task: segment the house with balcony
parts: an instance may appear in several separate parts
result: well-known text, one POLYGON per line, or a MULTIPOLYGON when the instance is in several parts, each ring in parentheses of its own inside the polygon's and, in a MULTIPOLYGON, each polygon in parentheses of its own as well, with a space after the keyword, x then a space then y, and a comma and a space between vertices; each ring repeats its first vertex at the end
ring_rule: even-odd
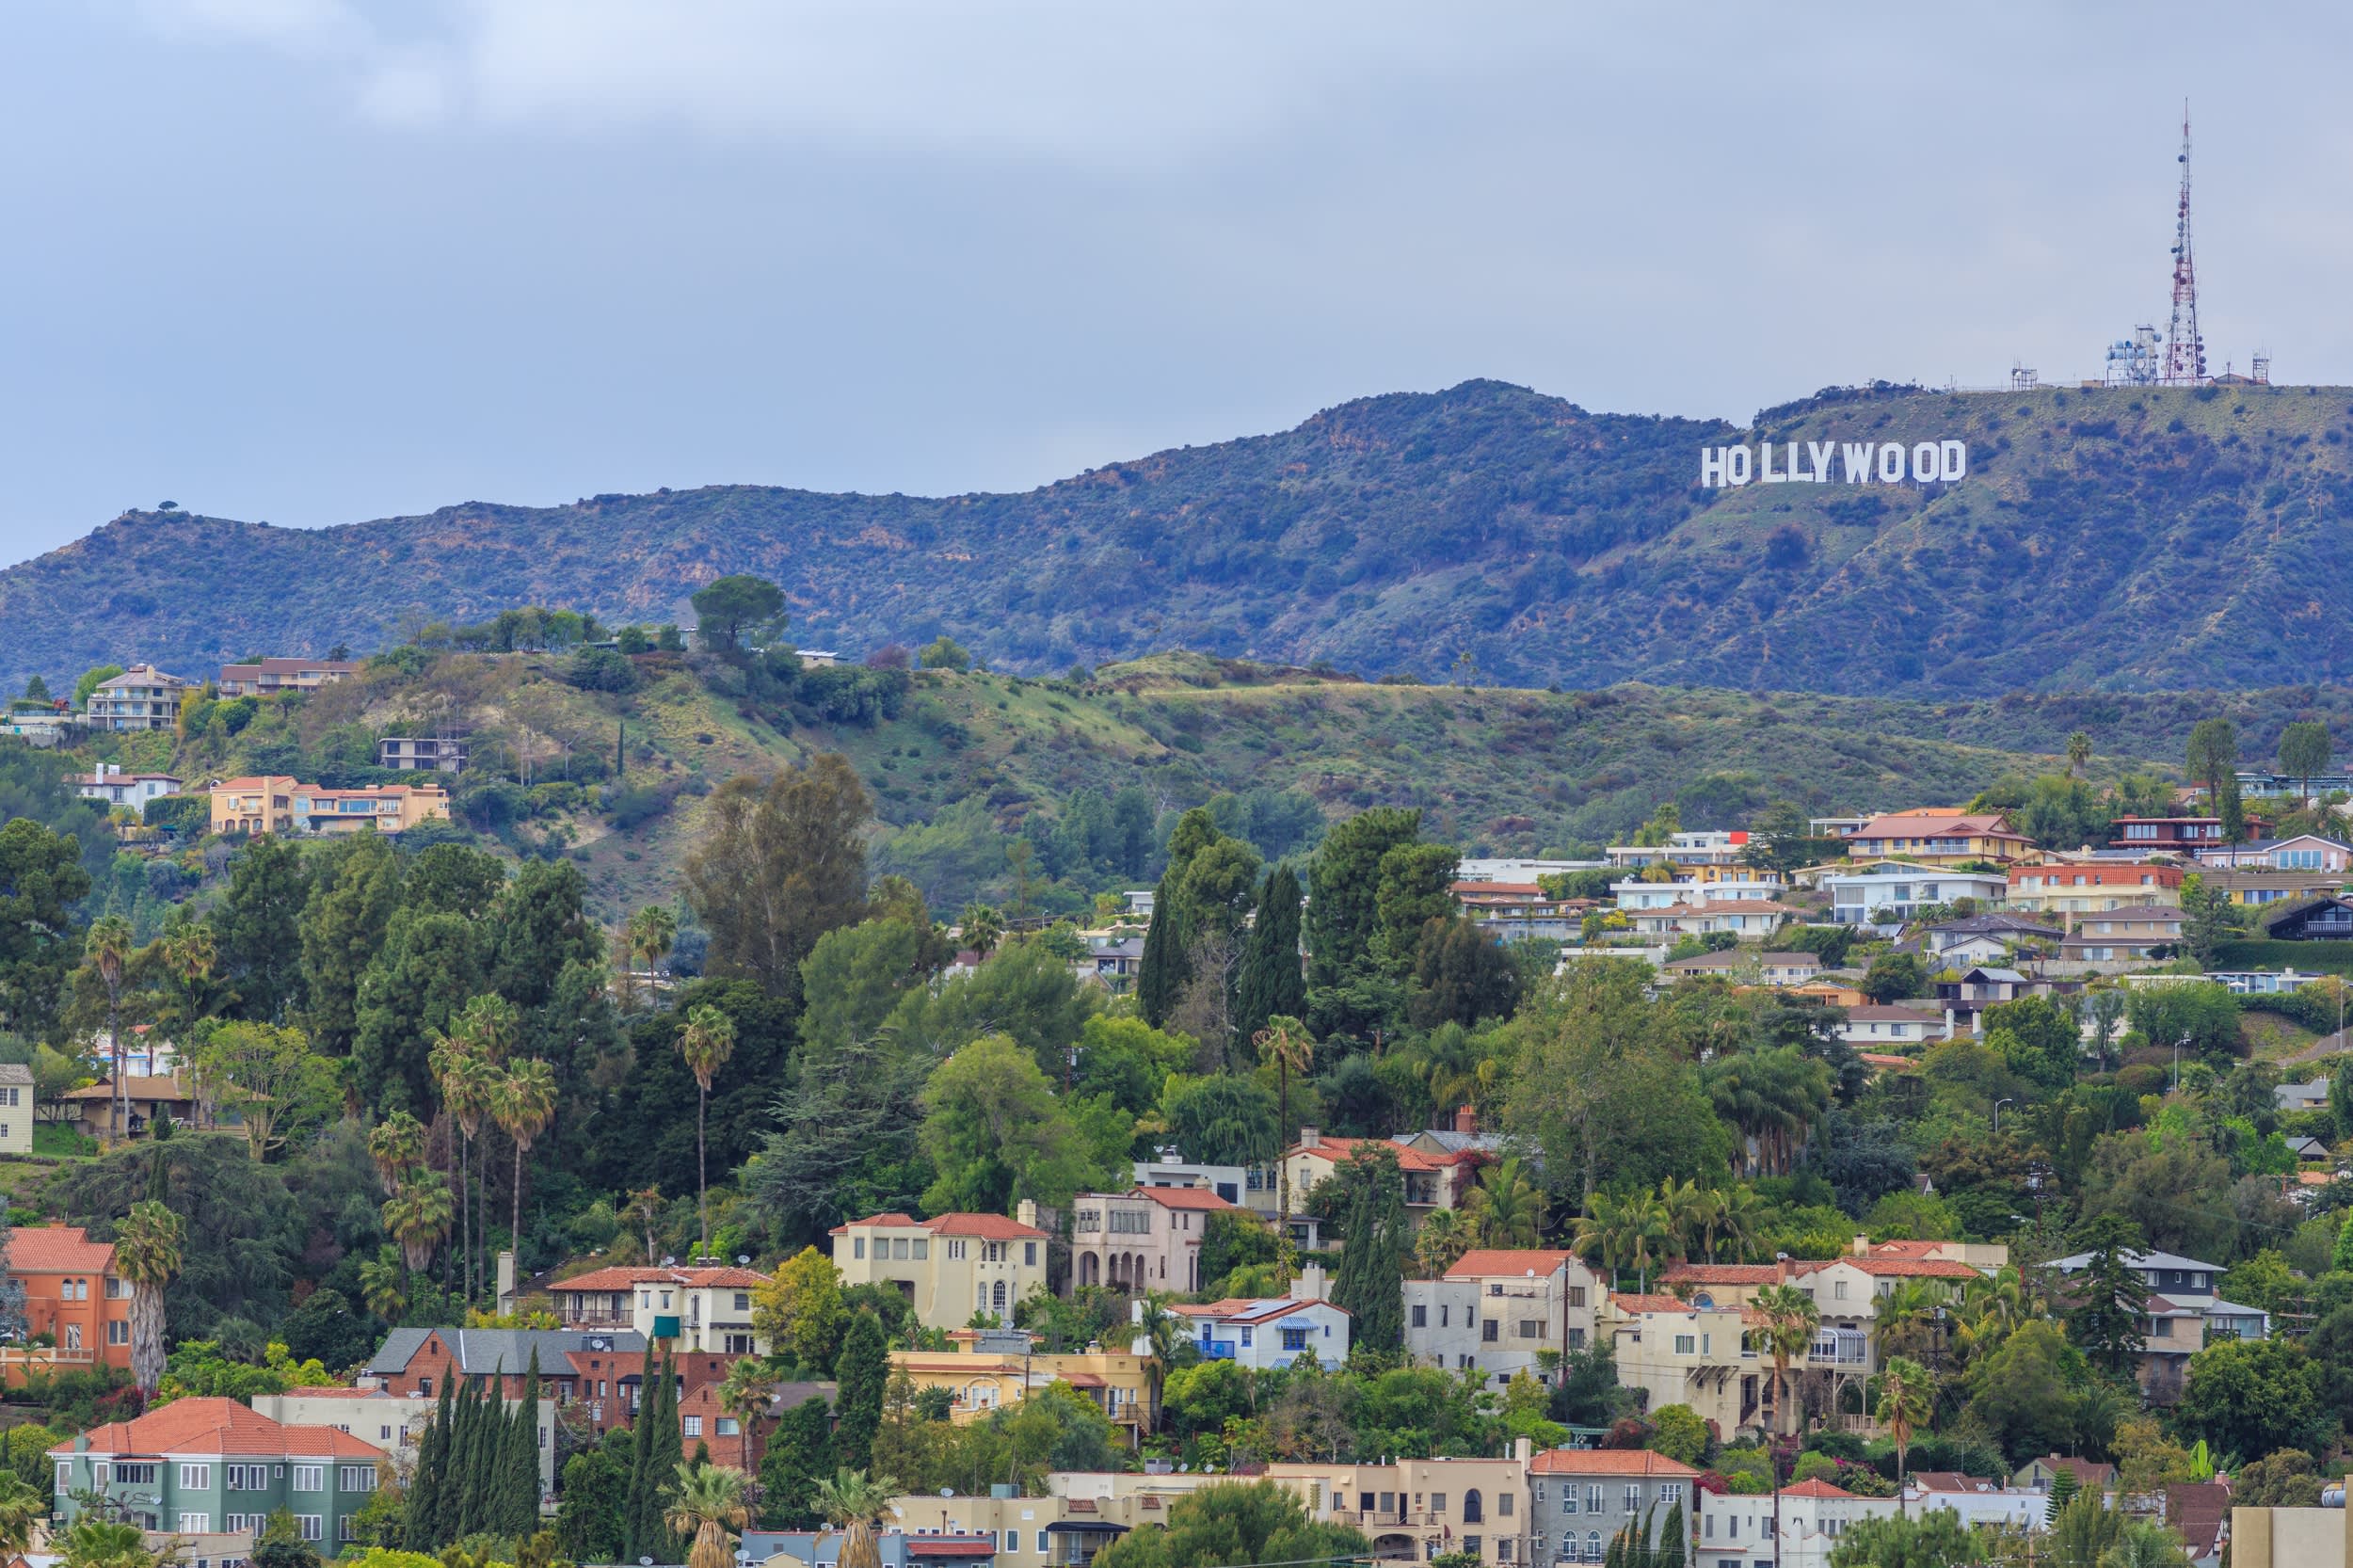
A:
MULTIPOLYGON (((1394 1156, 1401 1170, 1409 1217, 1417 1226, 1427 1214, 1438 1208, 1454 1208, 1467 1192, 1482 1158, 1434 1155, 1389 1141, 1325 1136, 1316 1128, 1302 1128, 1299 1141, 1285 1155, 1294 1213, 1303 1203, 1305 1195, 1362 1146, 1385 1149, 1394 1156)), ((1265 1194, 1271 1201, 1279 1195, 1271 1190, 1265 1194)))
POLYGON ((2005 874, 1950 870, 1897 861, 1881 861, 1847 871, 1825 873, 1817 880, 1833 900, 1832 920, 1844 925, 1896 928, 1933 907, 1948 907, 1969 899, 1989 907, 2001 904, 2009 885, 2005 874))
POLYGON ((220 669, 217 686, 222 698, 269 696, 286 692, 311 692, 358 673, 363 666, 360 661, 270 657, 250 663, 224 664, 220 669))
MULTIPOLYGON (((11 1386, 23 1384, 30 1372, 87 1371, 102 1366, 127 1372, 130 1366, 130 1287, 115 1272, 113 1245, 89 1240, 85 1225, 20 1225, 11 1232, 7 1254, 8 1275, 23 1288, 25 1337, 48 1336, 48 1349, 23 1344, 0 1347, 0 1368, 11 1386)), ((29 1124, 31 1090, 27 1072, 20 1111, 0 1110, 0 1117, 17 1116, 29 1124)), ((11 1086, 0 1079, 0 1097, 11 1086)))
POLYGON ((1883 814, 1860 826, 1845 840, 1849 858, 1857 862, 1893 856, 1936 868, 1954 868, 1976 862, 2002 866, 2036 857, 2034 840, 2016 831, 2002 813, 1968 813, 1929 807, 1883 814))
POLYGON ((2071 929, 2059 945, 2060 959, 2088 964, 2150 963, 2170 955, 2181 943, 2185 918, 2179 905, 2153 905, 2136 908, 2120 908, 2071 917, 2071 929))
MULTIPOLYGON (((2112 820, 2110 848, 2141 854, 2167 853, 2187 859, 2195 859, 2201 851, 2225 848, 2231 842, 2219 816, 2159 817, 2121 816, 2112 820)), ((2249 836, 2263 837, 2268 825, 2250 816, 2245 822, 2249 836)))
POLYGON ((231 1399, 191 1396, 128 1421, 108 1422, 53 1447, 55 1513, 61 1529, 81 1518, 88 1493, 104 1496, 109 1512, 148 1530, 197 1536, 258 1532, 272 1512, 283 1510, 294 1517, 300 1536, 328 1555, 353 1540, 352 1520, 376 1488, 388 1452, 333 1426, 284 1426, 231 1399))
POLYGON ((1124 1194, 1081 1193, 1071 1199, 1071 1264, 1065 1295, 1082 1287, 1109 1286, 1133 1295, 1147 1290, 1195 1293, 1205 1288, 1198 1263, 1209 1216, 1216 1213, 1245 1214, 1251 1212, 1205 1188, 1189 1186, 1140 1186, 1124 1194))
POLYGON ((2353 898, 2339 893, 2282 902, 2265 907, 2256 915, 2254 922, 2261 936, 2275 940, 2353 940, 2353 898))
POLYGON ((1785 923, 1802 917, 1805 911, 1776 900, 1760 898, 1710 899, 1637 910, 1628 916, 1628 923, 1637 934, 1669 937, 1723 933, 1742 941, 1766 940, 1785 923))
POLYGON ((1728 1440, 1737 1432, 1758 1429, 1770 1397, 1771 1362, 1760 1359, 1750 1341, 1746 1309, 1741 1304, 1682 1300, 1671 1294, 1611 1292, 1600 1299, 1595 1331, 1611 1344, 1620 1385, 1642 1392, 1648 1409, 1685 1403, 1728 1440))
POLYGON ((1203 1164, 1172 1160, 1134 1161, 1133 1185, 1139 1188, 1196 1188, 1211 1192, 1229 1204, 1241 1205, 1248 1173, 1244 1166, 1203 1164))
POLYGON ((470 741, 464 737, 385 736, 377 741, 377 766, 399 771, 463 772, 470 760, 470 741))
POLYGON ((1159 1370, 1139 1328, 1120 1345, 1093 1344, 1080 1353, 1036 1353, 1031 1335, 1015 1329, 957 1329, 948 1333, 952 1351, 892 1351, 889 1356, 893 1376, 904 1373, 918 1390, 941 1387, 951 1393, 951 1419, 960 1424, 982 1418, 1059 1384, 1096 1403, 1112 1422, 1125 1428, 1131 1446, 1157 1423, 1159 1370))
POLYGON ((1744 830, 1674 832, 1664 845, 1620 845, 1605 847, 1606 861, 1611 866, 1639 868, 1661 861, 1682 869, 1745 867, 1750 848, 1750 835, 1744 830))
POLYGON ((1404 1344, 1414 1360, 1455 1371, 1479 1370, 1498 1386, 1522 1371, 1549 1383, 1540 1353, 1580 1351, 1592 1344, 1602 1284, 1576 1253, 1556 1249, 1481 1249, 1467 1251, 1440 1279, 1403 1281, 1404 1344))
POLYGON ((2198 850, 2196 857, 2201 866, 2247 868, 2294 872, 2345 873, 2353 870, 2353 846, 2317 835, 2305 834, 2284 838, 2260 838, 2242 842, 2198 850))
POLYGON ((180 792, 183 782, 178 776, 161 773, 124 774, 120 765, 101 762, 91 774, 67 776, 64 781, 80 798, 96 801, 111 808, 120 808, 139 816, 149 802, 180 792))
POLYGON ((1868 1003, 1847 1009, 1838 1028, 1838 1038, 1858 1049, 1874 1049, 1900 1044, 1920 1044, 1952 1037, 1957 1022, 1945 1012, 1895 1004, 1868 1003))
POLYGON ((1351 1313, 1324 1298, 1322 1271, 1310 1267, 1292 1294, 1278 1298, 1232 1298, 1207 1304, 1176 1304, 1166 1310, 1182 1320, 1203 1359, 1230 1360, 1255 1370, 1289 1366, 1310 1353, 1322 1368, 1335 1368, 1346 1359, 1351 1342, 1351 1313))
POLYGON ((1529 1560, 1536 1563, 1604 1562, 1609 1544, 1629 1526, 1649 1531, 1645 1544, 1655 1550, 1666 1547, 1673 1560, 1689 1561, 1705 1501, 1698 1486, 1701 1471, 1648 1449, 1555 1448, 1533 1454, 1528 1464, 1531 1540, 1529 1560), (1679 1549, 1663 1538, 1670 1516, 1679 1505, 1686 1536, 1679 1549))
POLYGON ((1817 954, 1804 952, 1759 952, 1742 949, 1734 949, 1671 961, 1664 966, 1664 973, 1679 978, 1705 977, 1724 979, 1738 984, 1782 987, 1804 984, 1817 978, 1823 967, 1817 954))
POLYGON ((2053 861, 2012 867, 2008 871, 2008 907, 2021 914, 2067 915, 2121 907, 2179 904, 2184 868, 2177 864, 2078 860, 2073 862, 2053 861))
POLYGON ((1635 877, 1612 884, 1610 889, 1615 906, 1625 914, 1685 904, 1746 901, 1776 902, 1788 890, 1786 883, 1775 873, 1757 872, 1743 868, 1705 869, 1672 881, 1652 881, 1635 877))
POLYGON ((449 819, 449 795, 437 786, 389 785, 349 790, 332 790, 304 783, 289 776, 254 776, 221 780, 209 787, 211 831, 216 834, 250 836, 265 833, 341 834, 367 830, 396 834, 425 821, 449 819))
POLYGON ((162 671, 152 664, 136 664, 94 687, 85 706, 84 722, 88 728, 116 732, 168 730, 176 727, 183 695, 195 689, 196 682, 162 671))
POLYGON ((1534 937, 1568 942, 1580 936, 1584 914, 1593 905, 1591 900, 1552 898, 1538 884, 1465 880, 1455 882, 1450 889, 1460 910, 1497 942, 1534 937))
POLYGON ((662 1352, 704 1352, 734 1356, 770 1353, 764 1338, 753 1333, 753 1294, 770 1277, 742 1267, 608 1267, 556 1282, 549 1288, 558 1322, 567 1329, 627 1329, 648 1337, 662 1352))
MULTIPOLYGON (((2164 1403, 2180 1396, 2189 1358, 2207 1344, 2229 1336, 2249 1340, 2267 1337, 2270 1319, 2265 1311, 2227 1301, 2218 1295, 2220 1266, 2167 1253, 2153 1251, 2125 1254, 2124 1262, 2141 1280, 2148 1293, 2144 1335, 2137 1377, 2147 1398, 2164 1403)), ((2051 1266, 2066 1278, 2077 1276, 2091 1264, 2092 1254, 2081 1253, 2054 1260, 2051 1266)))
POLYGON ((2342 891, 2351 879, 2341 873, 2269 870, 2262 868, 2218 868, 2201 871, 2198 874, 2206 889, 2220 892, 2236 905, 2253 907, 2342 891))
POLYGON ((845 1286, 885 1282, 901 1290, 925 1327, 961 1330, 977 1312, 991 1314, 1001 1324, 1011 1324, 1014 1307, 1029 1295, 1047 1290, 1046 1231, 1036 1226, 1036 1205, 1023 1199, 1015 1216, 951 1212, 921 1221, 902 1214, 879 1214, 834 1227, 831 1233, 833 1259, 845 1286))

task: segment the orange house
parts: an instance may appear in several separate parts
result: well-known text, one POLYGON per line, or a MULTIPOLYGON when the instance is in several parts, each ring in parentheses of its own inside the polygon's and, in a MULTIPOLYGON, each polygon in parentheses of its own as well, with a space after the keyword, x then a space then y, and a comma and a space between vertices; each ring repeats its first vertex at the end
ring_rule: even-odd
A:
POLYGON ((84 1226, 50 1225, 14 1229, 6 1251, 8 1271, 24 1287, 27 1338, 48 1334, 54 1338, 55 1352, 11 1347, 0 1355, 9 1382, 22 1383, 27 1363, 54 1370, 104 1365, 127 1370, 131 1365, 130 1288, 113 1272, 114 1247, 88 1240, 84 1226))

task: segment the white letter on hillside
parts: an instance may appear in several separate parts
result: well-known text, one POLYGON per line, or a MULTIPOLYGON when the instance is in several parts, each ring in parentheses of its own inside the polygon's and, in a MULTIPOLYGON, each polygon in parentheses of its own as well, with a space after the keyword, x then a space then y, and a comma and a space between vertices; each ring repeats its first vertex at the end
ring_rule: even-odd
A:
POLYGON ((1830 477, 1831 457, 1835 449, 1835 442, 1817 442, 1808 440, 1807 447, 1812 465, 1811 481, 1817 483, 1827 482, 1830 477))
POLYGON ((1912 471, 1914 481, 1924 483, 1936 481, 1940 472, 1940 454, 1937 442, 1923 441, 1914 446, 1912 455, 1912 471))
POLYGON ((1726 449, 1724 456, 1726 483, 1735 487, 1747 485, 1752 477, 1751 453, 1745 445, 1737 445, 1726 449))
POLYGON ((1871 443, 1842 443, 1841 452, 1846 483, 1867 483, 1870 479, 1874 449, 1871 443))
POLYGON ((1959 481, 1965 476, 1967 465, 1967 449, 1964 442, 1955 440, 1942 441, 1942 457, 1940 478, 1945 482, 1959 481))
POLYGON ((1722 449, 1704 447, 1702 451, 1700 483, 1703 488, 1721 488, 1724 482, 1724 455, 1722 449))
POLYGON ((1763 483, 1785 483, 1790 475, 1775 471, 1773 442, 1759 442, 1759 481, 1763 483))
POLYGON ((1900 443, 1885 443, 1881 446, 1879 454, 1878 476, 1881 483, 1900 483, 1904 477, 1905 449, 1900 443))

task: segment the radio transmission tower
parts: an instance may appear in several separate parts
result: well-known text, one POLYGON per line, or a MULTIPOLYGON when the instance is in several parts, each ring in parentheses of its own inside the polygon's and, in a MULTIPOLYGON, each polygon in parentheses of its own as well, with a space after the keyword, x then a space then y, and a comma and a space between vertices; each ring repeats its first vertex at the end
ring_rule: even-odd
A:
POLYGON ((2190 137, 2189 111, 2185 101, 2180 162, 2181 177, 2173 262, 2171 310, 2161 381, 2167 385, 2200 385, 2206 379, 2203 345, 2199 329, 2192 245, 2190 137))

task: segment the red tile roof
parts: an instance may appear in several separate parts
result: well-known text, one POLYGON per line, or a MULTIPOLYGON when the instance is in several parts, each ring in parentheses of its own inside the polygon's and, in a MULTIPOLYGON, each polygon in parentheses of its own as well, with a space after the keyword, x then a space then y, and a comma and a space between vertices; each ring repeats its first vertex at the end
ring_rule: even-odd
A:
POLYGON ((1531 1272, 1541 1276, 1549 1274, 1565 1263, 1577 1259, 1573 1252, 1555 1249, 1471 1249, 1446 1271, 1446 1278, 1468 1278, 1504 1276, 1520 1277, 1531 1272))
POLYGON ((922 1228, 937 1235, 970 1237, 995 1240, 1046 1239, 1047 1232, 997 1214, 950 1213, 920 1221, 903 1214, 879 1214, 835 1227, 828 1234, 840 1235, 852 1228, 881 1227, 922 1228))
POLYGON ((1360 1146, 1385 1149, 1395 1155, 1401 1171, 1435 1172, 1449 1169, 1456 1163, 1455 1160, 1432 1155, 1385 1140, 1321 1136, 1316 1145, 1295 1144, 1288 1153, 1326 1159, 1336 1163, 1348 1158, 1360 1146))
POLYGON ((1171 1209, 1212 1211, 1237 1210, 1237 1207, 1208 1189, 1146 1187, 1137 1189, 1129 1195, 1145 1197, 1171 1209))
MULTIPOLYGON (((106 1423, 87 1433, 90 1452, 104 1455, 164 1455, 313 1456, 372 1461, 386 1458, 385 1451, 334 1427, 280 1425, 233 1400, 222 1398, 189 1398, 176 1400, 128 1422, 106 1423)), ((49 1449, 53 1455, 69 1456, 75 1451, 73 1439, 49 1449)))
POLYGON ((1830 1499, 1853 1499, 1858 1496, 1815 1477, 1784 1489, 1783 1496, 1787 1496, 1830 1499))
POLYGON ((1534 1454, 1529 1462, 1529 1474, 1670 1477, 1695 1477, 1702 1472, 1669 1457, 1647 1449, 1590 1449, 1554 1448, 1534 1454))
POLYGON ((1664 1284, 1681 1283, 1731 1285, 1771 1284, 1779 1277, 1773 1264, 1705 1264, 1676 1263, 1660 1272, 1658 1278, 1664 1284))
POLYGON ((7 1248, 7 1267, 13 1272, 81 1272, 103 1273, 112 1268, 113 1246, 88 1240, 86 1227, 78 1225, 21 1226, 12 1232, 7 1248))
POLYGON ((670 1268, 613 1266, 556 1282, 549 1287, 551 1293, 589 1291, 620 1293, 639 1284, 666 1283, 687 1288, 751 1288, 767 1282, 767 1276, 737 1267, 670 1268))
POLYGON ((1621 1310, 1633 1313, 1663 1312, 1672 1313, 1690 1313, 1701 1309, 1674 1296, 1656 1293, 1646 1294, 1612 1292, 1610 1302, 1621 1310))
POLYGON ((1885 1277, 1925 1277, 1964 1280, 1980 1277, 1978 1271, 1956 1260, 1867 1256, 1821 1260, 1792 1261, 1792 1274, 1817 1272, 1843 1262, 1867 1274, 1885 1277))

